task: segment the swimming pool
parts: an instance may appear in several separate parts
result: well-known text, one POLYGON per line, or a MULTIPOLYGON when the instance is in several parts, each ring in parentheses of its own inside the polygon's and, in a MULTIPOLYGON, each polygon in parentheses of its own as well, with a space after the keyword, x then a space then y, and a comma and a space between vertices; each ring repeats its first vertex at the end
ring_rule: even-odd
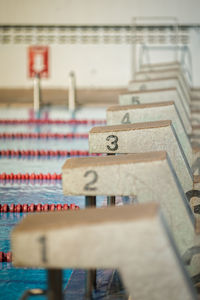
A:
MULTIPOLYGON (((4 180, 0 180, 0 204, 8 204, 17 203, 30 205, 32 203, 36 204, 40 203, 42 204, 51 203, 69 204, 74 203, 81 208, 85 206, 84 197, 67 197, 62 194, 62 185, 60 180, 52 181, 37 181, 12 180, 8 181, 4 180)), ((14 268, 11 263, 3 262, 0 265, 0 299, 4 299, 8 300, 19 299, 25 290, 35 288, 40 288, 45 289, 47 286, 45 270, 29 269, 22 269, 14 268)), ((28 156, 22 157, 11 157, 0 157, 0 173, 12 173, 16 174, 21 173, 61 173, 61 168, 67 157, 37 157, 28 156)), ((16 150, 37 150, 41 149, 50 150, 88 150, 88 139, 53 139, 28 139, 4 138, 0 140, 0 150, 5 150, 9 149, 16 150)), ((71 133, 87 133, 93 124, 81 125, 53 124, 35 124, 31 122, 27 124, 0 124, 0 133, 16 133, 20 132, 27 133, 71 133)), ((27 213, 4 213, 0 212, 0 251, 6 252, 10 251, 10 233, 13 228, 27 213)), ((24 119, 28 120, 33 118, 33 110, 21 109, 1 109, 0 119, 24 119)), ((94 119, 101 120, 105 119, 105 108, 97 109, 88 108, 78 110, 74 116, 78 119, 94 119)), ((56 108, 52 110, 48 109, 44 109, 41 113, 40 117, 47 120, 50 119, 70 119, 71 115, 64 109, 56 108)), ((63 278, 63 288, 65 287, 72 273, 72 270, 65 270, 63 278)), ((97 206, 102 206, 105 197, 97 197, 97 206)), ((36 299, 45 299, 42 296, 36 299)))

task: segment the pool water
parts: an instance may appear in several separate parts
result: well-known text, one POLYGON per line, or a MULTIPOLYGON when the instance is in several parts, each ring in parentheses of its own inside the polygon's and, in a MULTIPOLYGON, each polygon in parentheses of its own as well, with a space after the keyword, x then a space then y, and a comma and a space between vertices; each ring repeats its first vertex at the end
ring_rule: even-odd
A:
MULTIPOLYGON (((35 204, 55 203, 68 204, 74 203, 84 209, 84 197, 63 196, 61 180, 54 182, 36 182, 35 184, 28 182, 0 182, 0 204, 20 203, 35 204)), ((11 263, 0 263, 0 300, 15 300, 20 298, 25 290, 35 288, 47 289, 46 274, 46 270, 36 269, 14 268, 11 263)), ((43 158, 31 157, 27 158, 6 158, 2 157, 0 160, 0 173, 27 173, 61 173, 61 168, 66 158, 47 157, 43 158)), ((23 150, 29 149, 62 150, 88 150, 88 139, 27 139, 0 139, 0 150, 4 149, 23 150)), ((0 124, 0 133, 5 132, 31 132, 35 133, 42 132, 69 133, 69 132, 78 133, 87 133, 92 126, 84 125, 42 125, 38 126, 32 124, 22 125, 6 125, 0 124)), ((0 213, 0 251, 7 252, 11 250, 10 241, 10 234, 15 225, 27 215, 24 213, 0 213)), ((1 109, 0 118, 5 119, 28 119, 33 116, 33 111, 22 109, 1 109)), ((88 109, 77 110, 76 118, 83 119, 105 119, 105 109, 88 109)), ((41 117, 53 119, 70 119, 70 114, 64 109, 44 110, 41 113, 41 117)), ((72 273, 72 270, 64 270, 63 283, 63 288, 65 287, 72 273)), ((97 206, 102 206, 105 199, 104 197, 97 197, 97 206)), ((36 299, 46 299, 42 295, 36 299)))

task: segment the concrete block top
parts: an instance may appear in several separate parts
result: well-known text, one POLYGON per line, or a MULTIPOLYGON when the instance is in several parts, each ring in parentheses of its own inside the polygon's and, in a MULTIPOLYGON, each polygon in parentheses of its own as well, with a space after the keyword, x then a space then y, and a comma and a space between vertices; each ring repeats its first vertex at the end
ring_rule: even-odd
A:
POLYGON ((66 169, 84 168, 89 167, 90 167, 114 165, 126 164, 135 163, 148 162, 165 160, 167 157, 167 153, 164 151, 157 151, 155 152, 137 153, 124 155, 114 156, 89 157, 78 157, 67 159, 65 163, 62 168, 63 173, 66 169))
POLYGON ((114 207, 65 212, 58 212, 44 213, 29 215, 21 221, 12 232, 12 243, 13 261, 16 266, 22 266, 54 268, 72 268, 91 269, 98 268, 102 269, 109 268, 119 270, 125 287, 129 294, 137 300, 141 299, 146 300, 152 299, 156 300, 163 299, 190 300, 195 298, 189 278, 182 268, 181 261, 174 246, 169 237, 169 231, 166 230, 166 225, 161 217, 158 205, 154 204, 147 204, 143 205, 129 205, 121 207, 114 207), (157 258, 155 261, 155 252, 157 258))
POLYGON ((128 91, 125 93, 120 93, 119 95, 135 94, 146 93, 161 92, 173 91, 177 91, 177 88, 173 87, 171 88, 155 89, 153 89, 149 90, 151 89, 145 90, 132 91, 128 91))
POLYGON ((174 105, 175 105, 175 102, 173 101, 169 101, 167 102, 157 102, 147 103, 131 105, 119 105, 111 106, 106 110, 109 111, 119 111, 124 110, 141 109, 147 108, 160 107, 174 105))
POLYGON ((145 64, 141 65, 141 68, 152 67, 161 67, 176 66, 181 67, 181 65, 179 61, 170 61, 172 62, 167 62, 153 63, 145 64))
POLYGON ((191 113, 195 114, 195 113, 199 114, 200 113, 200 109, 199 108, 197 109, 192 108, 191 111, 191 113))
POLYGON ((132 124, 144 122, 151 122, 167 120, 171 120, 177 135, 177 136, 189 163, 191 166, 193 161, 191 145, 182 119, 176 105, 175 101, 167 101, 169 102, 161 101, 163 102, 158 102, 138 104, 128 105, 122 105, 124 106, 118 105, 112 106, 107 109, 107 125, 132 124))
POLYGON ((149 71, 150 70, 144 70, 137 72, 137 74, 150 73, 166 73, 173 72, 182 73, 180 68, 178 67, 174 67, 176 68, 164 69, 166 68, 154 70, 153 69, 149 71))
POLYGON ((163 120, 165 121, 160 121, 137 123, 131 124, 113 125, 97 127, 92 128, 89 133, 89 151, 92 153, 117 153, 122 154, 147 152, 160 151, 167 151, 171 160, 175 170, 185 192, 191 189, 193 185, 192 178, 192 171, 179 141, 171 120, 163 120))
POLYGON ((87 225, 93 225, 101 223, 126 222, 148 218, 153 218, 157 214, 159 209, 159 205, 154 203, 145 203, 147 204, 133 205, 135 206, 129 205, 123 206, 118 209, 115 207, 108 207, 104 208, 102 214, 102 208, 100 209, 89 208, 84 210, 81 210, 74 212, 73 211, 61 212, 41 213, 32 215, 30 214, 25 218, 15 227, 13 231, 13 235, 19 234, 22 232, 28 232, 31 234, 32 231, 49 231, 58 229, 65 228, 77 227, 87 225))
POLYGON ((89 134, 96 133, 104 133, 112 131, 116 132, 123 131, 128 131, 144 129, 158 128, 171 126, 172 125, 172 121, 170 120, 165 120, 163 121, 145 122, 141 123, 127 124, 118 125, 100 126, 94 127, 90 130, 89 134))
POLYGON ((170 76, 172 77, 168 77, 160 78, 159 77, 157 78, 143 79, 139 79, 131 80, 129 83, 131 84, 143 82, 161 81, 172 80, 179 80, 178 76, 170 76))

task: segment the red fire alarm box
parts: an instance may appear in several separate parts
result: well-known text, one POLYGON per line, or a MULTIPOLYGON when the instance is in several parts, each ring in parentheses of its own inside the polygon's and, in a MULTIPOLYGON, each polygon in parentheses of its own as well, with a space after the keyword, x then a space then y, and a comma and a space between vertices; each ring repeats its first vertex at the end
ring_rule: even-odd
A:
POLYGON ((36 76, 37 75, 42 78, 48 78, 49 76, 49 60, 48 62, 49 54, 49 48, 46 46, 32 46, 28 48, 28 52, 29 68, 29 77, 32 78, 36 76))

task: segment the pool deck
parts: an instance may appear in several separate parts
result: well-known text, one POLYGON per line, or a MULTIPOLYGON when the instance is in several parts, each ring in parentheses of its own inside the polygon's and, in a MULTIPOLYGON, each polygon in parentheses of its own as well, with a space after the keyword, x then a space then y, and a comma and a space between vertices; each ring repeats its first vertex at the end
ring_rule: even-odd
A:
MULTIPOLYGON (((84 89, 77 89, 77 102, 78 106, 91 106, 95 107, 107 106, 113 105, 118 103, 118 95, 127 91, 127 88, 110 88, 106 89, 96 88, 86 88, 84 89)), ((14 89, 1 88, 0 91, 0 107, 33 107, 33 88, 21 89, 12 88, 14 89)), ((46 106, 52 106, 54 105, 59 106, 68 105, 68 89, 57 89, 41 89, 41 94, 42 104, 46 106)))

